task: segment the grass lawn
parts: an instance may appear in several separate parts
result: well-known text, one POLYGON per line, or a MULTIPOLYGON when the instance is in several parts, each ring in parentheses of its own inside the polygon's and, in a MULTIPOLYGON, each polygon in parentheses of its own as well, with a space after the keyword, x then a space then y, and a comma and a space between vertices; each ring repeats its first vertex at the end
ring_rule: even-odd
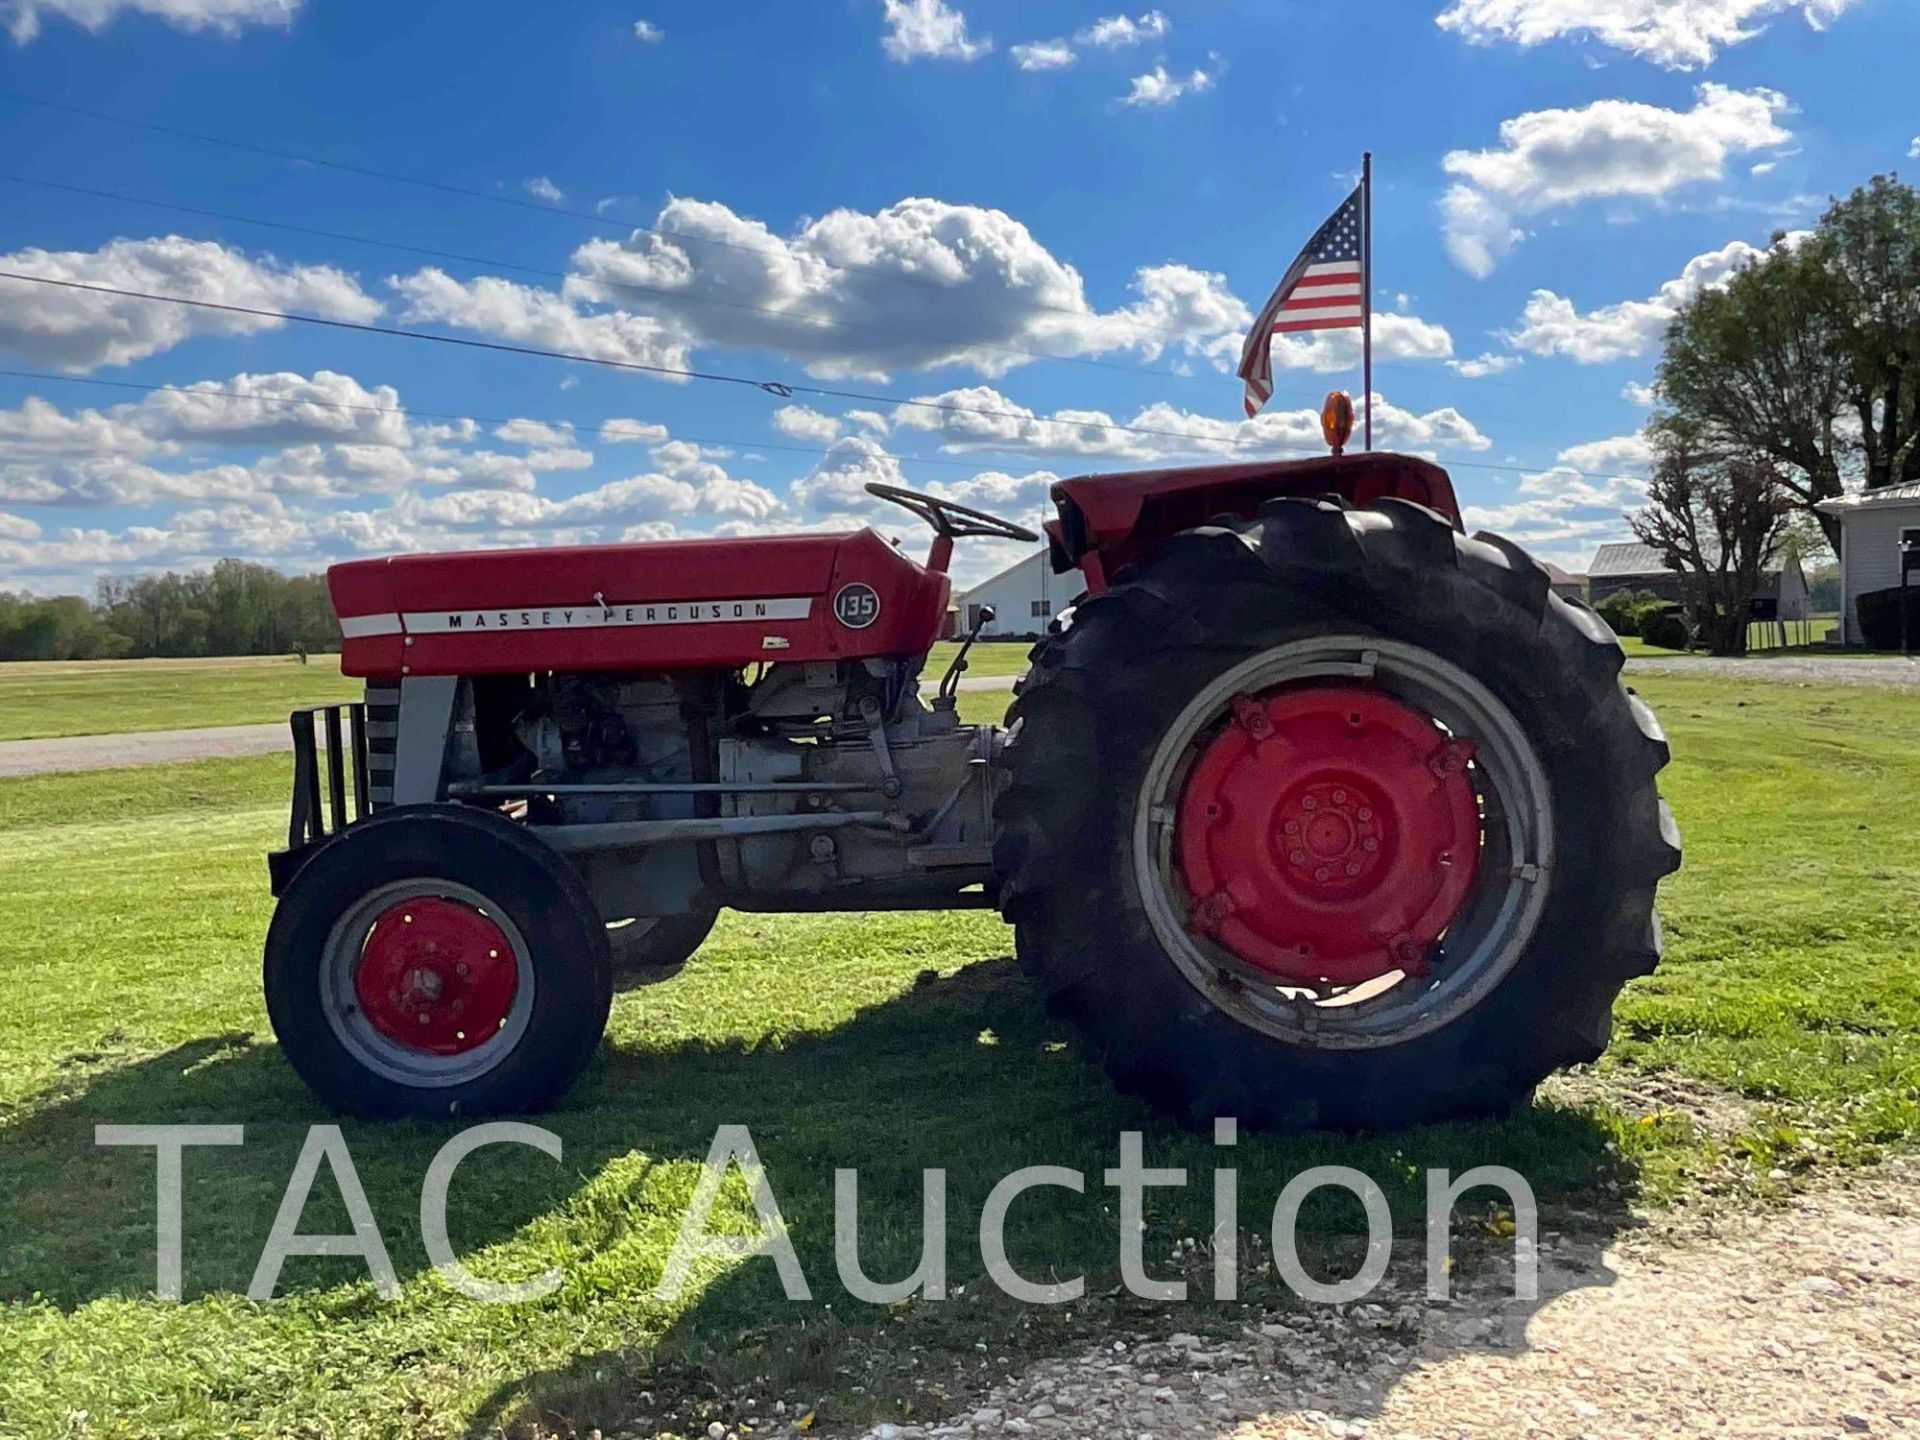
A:
POLYGON ((84 662, 17 662, 0 664, 0 740, 97 734, 279 721, 296 706, 358 697, 361 682, 340 676, 337 655, 316 655, 305 666, 291 656, 84 662))
MULTIPOLYGON (((822 1427, 933 1415, 1009 1358, 1064 1345, 1089 1324, 1224 1326, 1250 1318, 1234 1306, 1153 1307, 1116 1297, 1113 1192, 1100 1184, 1123 1128, 1145 1128, 1149 1164, 1186 1166, 1195 1184, 1150 1192, 1148 1261, 1162 1273, 1178 1239, 1208 1233, 1213 1167, 1237 1164, 1244 1231, 1263 1232, 1279 1185, 1309 1164, 1352 1164, 1384 1186, 1402 1230, 1418 1229, 1422 1167, 1510 1164, 1532 1179, 1555 1224, 1610 1234, 1638 1207, 1764 1203, 1806 1178, 1911 1144, 1920 1124, 1920 859, 1907 840, 1920 795, 1920 707, 1901 694, 1650 676, 1641 687, 1669 727, 1677 758, 1666 787, 1688 838, 1687 867, 1662 891, 1669 946, 1663 971, 1629 989, 1610 1057, 1511 1120, 1374 1137, 1244 1138, 1232 1153, 1170 1128, 1113 1095, 1043 1015, 1008 961, 1009 933, 990 915, 729 916, 679 979, 618 995, 607 1047, 549 1126, 565 1139, 564 1164, 509 1146, 480 1151, 461 1168, 449 1212, 455 1249, 477 1274, 508 1280, 558 1265, 562 1288, 536 1304, 493 1308, 454 1295, 426 1263, 418 1229, 420 1181, 451 1125, 345 1125, 358 1172, 404 1287, 399 1301, 380 1304, 356 1261, 291 1258, 272 1304, 242 1298, 307 1127, 325 1118, 276 1055, 258 998, 257 951, 269 910, 261 856, 282 826, 283 758, 0 780, 0 1196, 0 1434, 83 1436, 475 1436, 617 1425, 670 1407, 681 1434, 756 1407, 828 1398, 822 1427), (813 1305, 788 1305, 763 1260, 708 1274, 677 1304, 650 1295, 716 1124, 750 1125, 814 1292, 813 1305), (844 1293, 832 1262, 833 1168, 858 1167, 866 1273, 892 1280, 918 1260, 921 1168, 948 1170, 951 1302, 874 1310, 844 1293), (102 1123, 245 1123, 245 1147, 187 1152, 185 1304, 154 1301, 152 1155, 93 1146, 102 1123), (1088 1191, 1036 1190, 1021 1200, 1008 1231, 1014 1261, 1030 1274, 1087 1272, 1088 1302, 1045 1310, 1003 1303, 978 1277, 977 1212, 993 1180, 1036 1162, 1081 1168, 1088 1191)), ((1358 1207, 1324 1196, 1302 1214, 1310 1265, 1359 1229, 1358 1207)), ((301 1225, 309 1235, 344 1229, 344 1209, 324 1172, 301 1225)), ((730 1181, 722 1209, 750 1219, 742 1188, 730 1181)), ((970 695, 972 719, 997 712, 1003 696, 970 695)))
MULTIPOLYGON (((969 650, 966 678, 1016 676, 1025 669, 1032 642, 1024 641, 980 641, 969 650)), ((933 647, 922 673, 925 680, 936 681, 945 673, 959 647, 956 642, 940 642, 933 647)))

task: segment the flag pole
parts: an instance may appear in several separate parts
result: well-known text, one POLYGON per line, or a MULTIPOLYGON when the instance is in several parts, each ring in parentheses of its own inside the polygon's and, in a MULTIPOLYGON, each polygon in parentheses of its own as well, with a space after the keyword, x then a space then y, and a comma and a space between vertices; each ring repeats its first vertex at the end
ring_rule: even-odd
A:
POLYGON ((1364 448, 1370 452, 1373 448, 1372 423, 1372 314, 1371 298, 1373 277, 1371 245, 1371 184, 1372 180, 1371 151, 1363 152, 1362 187, 1362 276, 1364 433, 1364 448))

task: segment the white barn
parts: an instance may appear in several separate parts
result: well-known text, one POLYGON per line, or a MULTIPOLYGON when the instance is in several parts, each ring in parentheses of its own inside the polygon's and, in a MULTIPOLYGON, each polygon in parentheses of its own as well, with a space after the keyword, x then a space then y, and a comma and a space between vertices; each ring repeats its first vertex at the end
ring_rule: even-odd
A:
POLYGON ((958 609, 957 622, 962 636, 970 631, 982 607, 991 606, 996 613, 993 622, 982 629, 982 638, 1034 637, 1044 633, 1052 616, 1072 602, 1081 589, 1077 575, 1054 575, 1044 547, 992 577, 957 595, 954 602, 958 609))
POLYGON ((1920 482, 1912 482, 1821 502, 1819 510, 1840 520, 1841 534, 1842 610, 1840 640, 1846 644, 1863 645, 1856 607, 1860 594, 1898 587, 1900 583, 1900 548, 1904 539, 1920 545, 1920 482))

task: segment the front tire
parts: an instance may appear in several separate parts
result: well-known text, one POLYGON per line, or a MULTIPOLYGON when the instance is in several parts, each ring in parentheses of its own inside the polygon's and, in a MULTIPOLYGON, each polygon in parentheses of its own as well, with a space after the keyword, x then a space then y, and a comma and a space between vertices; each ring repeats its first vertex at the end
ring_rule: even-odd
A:
POLYGON ((1658 962, 1655 884, 1679 864, 1678 835, 1653 783, 1669 752, 1653 715, 1620 685, 1620 646, 1593 614, 1551 595, 1545 570, 1505 541, 1461 536, 1438 514, 1400 501, 1357 511, 1335 501, 1273 500, 1254 518, 1180 534, 1040 644, 1010 713, 996 860, 1001 908, 1054 1013, 1075 1023, 1115 1083, 1196 1125, 1225 1114, 1272 1128, 1383 1128, 1499 1112, 1526 1098, 1549 1071, 1602 1053, 1620 986, 1658 962))
POLYGON ((373 1117, 508 1113, 548 1107, 566 1091, 592 1056, 608 1019, 613 988, 607 934, 580 879, 555 852, 502 817, 453 805, 392 809, 348 830, 307 862, 280 900, 267 937, 263 969, 268 1014, 284 1055, 323 1103, 339 1113, 373 1117))

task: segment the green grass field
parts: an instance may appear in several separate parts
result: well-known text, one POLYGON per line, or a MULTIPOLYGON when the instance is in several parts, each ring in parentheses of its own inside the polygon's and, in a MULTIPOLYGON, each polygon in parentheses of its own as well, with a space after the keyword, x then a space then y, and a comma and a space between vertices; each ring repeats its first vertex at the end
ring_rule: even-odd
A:
POLYGON ((38 738, 282 721, 293 707, 357 697, 361 683, 341 676, 336 655, 316 655, 304 666, 294 657, 274 656, 201 659, 79 662, 17 662, 0 664, 0 740, 38 738))
MULTIPOLYGON (((340 675, 337 656, 319 655, 303 666, 292 657, 237 657, 212 659, 79 662, 25 662, 0 664, 0 741, 279 721, 297 706, 358 698, 361 682, 340 675)), ((969 658, 969 677, 1016 675, 1025 667, 1028 643, 977 644, 969 658)), ((929 681, 939 680, 957 647, 944 642, 934 648, 923 673, 929 681)))
MULTIPOLYGON (((1207 1234, 1217 1150, 1116 1098, 1045 1017, 1009 961, 1009 932, 991 915, 725 916, 710 943, 676 981, 619 994, 605 1050, 549 1126, 565 1139, 564 1164, 508 1147, 481 1151, 462 1168, 449 1214, 455 1248, 479 1275, 512 1280, 555 1264, 566 1280, 551 1299, 504 1309, 459 1298, 428 1267, 419 1234, 419 1183, 450 1125, 345 1125, 354 1158, 404 1290, 381 1304, 354 1261, 292 1258, 272 1304, 242 1298, 307 1126, 327 1120, 277 1056, 258 997, 258 948, 269 910, 261 855, 282 828, 283 758, 0 780, 0 1196, 0 1435, 81 1437, 576 1435, 599 1423, 700 1432, 706 1419, 826 1398, 824 1428, 940 1414, 999 1358, 1047 1351, 1100 1323, 1202 1329, 1244 1323, 1248 1312, 1204 1303, 1159 1311, 1115 1297, 1116 1218, 1101 1179, 1122 1128, 1145 1128, 1149 1163, 1187 1166, 1194 1186, 1153 1192, 1148 1258, 1159 1269, 1179 1237, 1207 1234), (812 1306, 787 1305, 763 1260, 710 1276, 678 1305, 650 1298, 703 1155, 719 1122, 750 1125, 815 1293, 812 1306), (952 1302, 875 1310, 849 1299, 835 1279, 831 1234, 834 1167, 860 1169, 864 1264, 876 1279, 905 1275, 918 1259, 921 1167, 949 1171, 952 1302), (993 1180, 1034 1162, 1087 1171, 1088 1193, 1034 1192, 1008 1232, 1017 1264, 1087 1272, 1089 1301, 1062 1311, 1013 1306, 978 1284, 977 1212, 993 1180), (185 1304, 154 1301, 154 1167, 149 1153, 95 1148, 96 1123, 245 1123, 245 1147, 187 1153, 185 1304)), ((1637 1208, 1764 1204, 1801 1182, 1911 1144, 1920 1127, 1920 865, 1908 837, 1920 795, 1920 709, 1906 695, 1652 676, 1641 687, 1671 730, 1676 759, 1665 786, 1687 834, 1687 867, 1663 890, 1668 962, 1628 991, 1609 1058, 1512 1120, 1373 1137, 1244 1138, 1236 1150, 1245 1230, 1260 1232, 1281 1183, 1311 1163, 1353 1164, 1382 1183, 1403 1229, 1417 1228, 1422 1167, 1509 1163, 1532 1179, 1556 1224, 1606 1238, 1637 1208)), ((1349 1244, 1359 1213, 1334 1202, 1304 1212, 1309 1257, 1349 1244)), ((324 1172, 301 1229, 339 1231, 345 1214, 324 1172)), ((971 719, 998 713, 1003 696, 968 695, 971 719)), ((729 1214, 751 1215, 732 1185, 729 1214)))

